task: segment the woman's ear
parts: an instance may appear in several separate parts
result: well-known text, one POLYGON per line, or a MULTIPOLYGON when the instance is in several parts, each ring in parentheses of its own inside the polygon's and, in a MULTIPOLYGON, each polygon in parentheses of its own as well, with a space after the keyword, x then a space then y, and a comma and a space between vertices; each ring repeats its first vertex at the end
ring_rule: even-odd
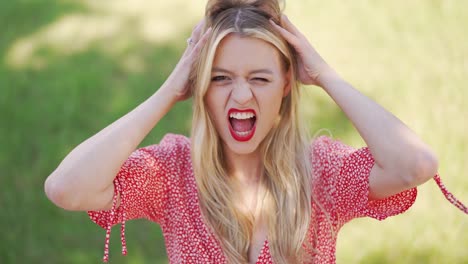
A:
POLYGON ((283 97, 285 97, 290 93, 292 86, 291 82, 292 76, 291 68, 289 68, 285 75, 285 82, 283 90, 283 97))

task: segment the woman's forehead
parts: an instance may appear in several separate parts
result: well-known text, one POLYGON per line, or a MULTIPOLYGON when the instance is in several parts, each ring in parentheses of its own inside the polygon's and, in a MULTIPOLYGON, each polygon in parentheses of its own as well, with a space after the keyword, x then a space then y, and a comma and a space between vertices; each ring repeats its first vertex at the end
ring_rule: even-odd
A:
POLYGON ((213 69, 217 69, 234 70, 239 67, 243 69, 247 68, 262 69, 270 69, 271 72, 281 67, 280 60, 280 54, 276 47, 266 41, 256 37, 246 36, 242 36, 239 34, 233 34, 231 33, 222 39, 217 48, 215 58, 213 64, 213 69))

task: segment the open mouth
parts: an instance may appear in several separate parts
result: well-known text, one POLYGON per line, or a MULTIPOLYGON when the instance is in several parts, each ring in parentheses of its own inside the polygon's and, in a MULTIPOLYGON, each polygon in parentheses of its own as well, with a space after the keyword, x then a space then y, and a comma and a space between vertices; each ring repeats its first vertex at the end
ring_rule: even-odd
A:
POLYGON ((234 109, 230 109, 228 113, 228 117, 230 125, 230 131, 233 138, 238 141, 246 141, 250 140, 253 136, 255 132, 256 124, 256 112, 252 109, 242 110, 234 109))

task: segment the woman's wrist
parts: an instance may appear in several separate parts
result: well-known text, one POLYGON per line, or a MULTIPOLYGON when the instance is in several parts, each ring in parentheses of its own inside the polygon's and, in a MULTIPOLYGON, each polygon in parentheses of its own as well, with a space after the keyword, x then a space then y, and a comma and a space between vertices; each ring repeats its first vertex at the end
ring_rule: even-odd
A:
POLYGON ((165 98, 169 102, 175 103, 180 100, 178 99, 182 96, 180 91, 175 86, 177 85, 175 84, 169 80, 168 80, 161 86, 157 92, 158 93, 165 98))
POLYGON ((326 91, 331 84, 344 81, 340 75, 334 70, 331 68, 327 68, 327 69, 322 71, 317 77, 316 79, 317 83, 317 85, 326 91))

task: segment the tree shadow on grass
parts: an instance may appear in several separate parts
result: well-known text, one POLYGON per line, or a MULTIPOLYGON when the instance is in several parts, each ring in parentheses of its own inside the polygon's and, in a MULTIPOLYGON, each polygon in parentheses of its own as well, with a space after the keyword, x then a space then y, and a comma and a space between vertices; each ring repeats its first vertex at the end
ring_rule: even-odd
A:
MULTIPOLYGON (((136 39, 128 48, 126 54, 138 56, 146 67, 140 67, 138 71, 132 71, 121 64, 122 57, 105 52, 100 42, 90 45, 86 50, 69 55, 62 54, 50 47, 40 47, 35 54, 48 62, 41 67, 12 68, 3 61, 0 67, 0 74, 2 127, 0 131, 1 152, 0 161, 2 172, 1 182, 5 189, 0 195, 0 204, 2 209, 1 226, 0 259, 0 263, 98 263, 102 255, 105 232, 89 220, 86 213, 67 212, 56 207, 46 199, 43 189, 44 180, 58 165, 63 158, 76 146, 134 108, 155 92, 175 65, 182 52, 181 47, 170 43, 153 44, 136 39)), ((9 28, 1 38, 1 52, 3 59, 8 47, 18 38, 36 31, 68 12, 85 11, 86 9, 75 4, 63 5, 52 1, 48 4, 41 2, 3 4, 3 13, 7 15, 9 28)), ((158 225, 135 221, 128 224, 128 246, 132 255, 125 258, 119 257, 120 245, 118 230, 114 228, 111 247, 112 263, 121 263, 141 259, 140 263, 154 262, 159 259, 161 263, 166 262, 164 244, 158 225)), ((155 144, 167 132, 188 134, 191 114, 190 102, 177 104, 140 145, 155 144)))
POLYGON ((44 26, 55 20, 64 14, 71 12, 86 11, 86 8, 82 5, 76 2, 70 1, 60 1, 43 0, 39 1, 2 1, 0 4, 0 23, 2 26, 2 34, 0 34, 0 53, 2 56, 10 44, 19 37, 38 31, 44 26))

